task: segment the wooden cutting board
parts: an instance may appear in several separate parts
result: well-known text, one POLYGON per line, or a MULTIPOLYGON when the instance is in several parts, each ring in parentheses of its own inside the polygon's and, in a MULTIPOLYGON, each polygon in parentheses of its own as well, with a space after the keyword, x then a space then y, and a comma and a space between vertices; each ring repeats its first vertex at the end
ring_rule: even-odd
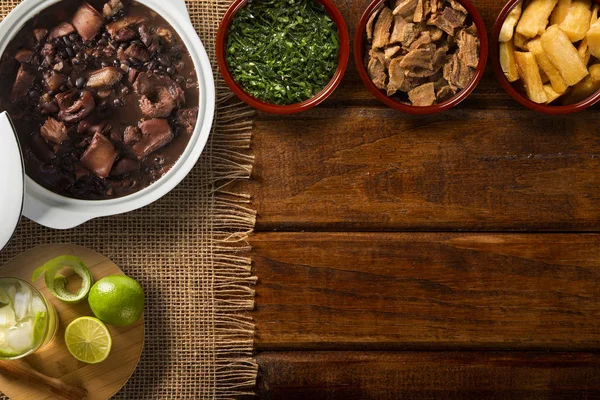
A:
MULTIPOLYGON (((139 361, 144 345, 144 323, 143 318, 130 327, 116 327, 108 325, 113 341, 112 351, 107 360, 97 365, 89 365, 78 361, 70 355, 64 342, 65 329, 70 322, 81 316, 94 316, 86 300, 76 305, 64 304, 47 291, 43 278, 33 283, 57 310, 59 326, 54 341, 46 348, 26 358, 26 362, 39 372, 87 389, 89 400, 107 400, 122 388, 132 375, 139 361)), ((34 270, 52 258, 62 255, 74 255, 80 257, 90 269, 95 280, 114 274, 124 275, 122 270, 106 257, 84 247, 68 244, 56 244, 36 247, 21 254, 10 261, 0 269, 0 277, 15 277, 31 282, 31 277, 34 270)), ((0 390, 13 400, 37 400, 57 398, 44 388, 39 388, 26 380, 16 379, 0 374, 0 390)), ((69 284, 76 286, 78 279, 70 279, 69 284)), ((69 277, 69 269, 64 274, 69 277)))

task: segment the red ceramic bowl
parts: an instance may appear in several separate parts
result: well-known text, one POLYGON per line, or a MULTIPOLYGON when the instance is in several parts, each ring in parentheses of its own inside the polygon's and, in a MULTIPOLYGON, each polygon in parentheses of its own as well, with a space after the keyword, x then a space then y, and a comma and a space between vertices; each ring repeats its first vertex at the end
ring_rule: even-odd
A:
POLYGON ((490 49, 492 64, 498 79, 503 88, 516 100, 523 105, 535 111, 547 114, 554 115, 568 114, 584 110, 600 101, 600 90, 581 102, 563 106, 561 105, 549 105, 539 104, 532 101, 523 94, 520 93, 515 87, 505 76, 502 70, 499 58, 499 37, 502 26, 510 11, 523 0, 510 0, 500 13, 497 19, 493 30, 490 49))
POLYGON ((447 110, 457 105, 469 96, 479 83, 483 75, 487 61, 488 51, 488 42, 485 25, 480 15, 474 5, 468 0, 458 0, 467 10, 472 20, 476 25, 480 40, 480 57, 476 72, 471 82, 454 96, 442 103, 429 106, 412 106, 390 97, 376 87, 369 77, 364 61, 366 34, 365 36, 366 25, 370 16, 385 0, 374 0, 367 8, 363 14, 359 22, 354 41, 354 53, 355 61, 360 76, 368 90, 376 97, 385 104, 390 107, 403 112, 411 114, 420 115, 432 114, 447 110))
POLYGON ((350 51, 350 47, 348 30, 345 22, 342 16, 338 10, 330 0, 314 0, 321 3, 328 14, 337 26, 340 45, 338 67, 334 75, 330 81, 320 92, 310 99, 297 104, 285 105, 276 105, 262 101, 248 94, 233 78, 228 67, 225 56, 228 31, 234 15, 243 7, 247 5, 247 0, 236 0, 231 5, 225 14, 219 26, 217 34, 216 53, 219 69, 223 78, 228 86, 236 95, 240 99, 256 109, 266 112, 276 114, 291 114, 305 111, 321 103, 331 95, 340 83, 346 71, 348 63, 350 51))

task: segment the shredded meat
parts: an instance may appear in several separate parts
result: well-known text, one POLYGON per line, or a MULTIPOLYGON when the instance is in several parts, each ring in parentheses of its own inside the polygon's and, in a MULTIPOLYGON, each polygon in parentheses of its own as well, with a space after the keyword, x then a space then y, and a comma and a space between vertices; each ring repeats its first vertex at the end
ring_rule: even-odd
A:
POLYGON ((367 38, 369 42, 372 42, 373 38, 374 23, 381 10, 381 8, 379 8, 372 13, 367 23, 366 30, 367 34, 367 38))
POLYGON ((390 41, 390 34, 393 21, 394 18, 392 12, 388 7, 384 7, 381 11, 379 16, 375 24, 373 36, 373 48, 377 49, 382 48, 387 45, 390 41))
POLYGON ((415 88, 408 92, 409 99, 414 106, 428 106, 433 105, 436 99, 434 88, 434 83, 430 82, 415 88))

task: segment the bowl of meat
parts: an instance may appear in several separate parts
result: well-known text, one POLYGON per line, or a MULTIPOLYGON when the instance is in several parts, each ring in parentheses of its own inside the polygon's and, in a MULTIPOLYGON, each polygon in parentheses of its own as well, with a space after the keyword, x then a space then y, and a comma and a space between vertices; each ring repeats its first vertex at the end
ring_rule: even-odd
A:
MULTIPOLYGON (((214 114, 215 92, 211 66, 205 50, 191 23, 183 0, 168 2, 152 0, 24 0, 0 23, 0 114, 9 116, 20 146, 25 175, 25 193, 23 215, 45 226, 60 229, 72 228, 91 219, 128 212, 146 206, 168 193, 185 178, 197 161, 208 139, 214 114)), ((2 169, 0 174, 11 174, 10 170, 2 169)))
POLYGON ((485 25, 475 7, 467 0, 376 0, 369 5, 359 22, 354 41, 354 53, 359 75, 370 92, 381 101, 390 107, 403 112, 422 115, 440 112, 455 106, 468 97, 478 84, 485 69, 488 47, 485 25))

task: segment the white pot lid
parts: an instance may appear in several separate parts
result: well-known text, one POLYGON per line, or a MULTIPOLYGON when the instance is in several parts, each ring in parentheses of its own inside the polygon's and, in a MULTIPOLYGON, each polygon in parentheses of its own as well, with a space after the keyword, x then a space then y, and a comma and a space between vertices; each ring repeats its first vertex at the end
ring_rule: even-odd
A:
POLYGON ((24 197, 24 184, 25 180, 23 160, 21 151, 15 130, 6 111, 0 114, 0 250, 4 248, 13 235, 20 220, 23 207, 24 197))

